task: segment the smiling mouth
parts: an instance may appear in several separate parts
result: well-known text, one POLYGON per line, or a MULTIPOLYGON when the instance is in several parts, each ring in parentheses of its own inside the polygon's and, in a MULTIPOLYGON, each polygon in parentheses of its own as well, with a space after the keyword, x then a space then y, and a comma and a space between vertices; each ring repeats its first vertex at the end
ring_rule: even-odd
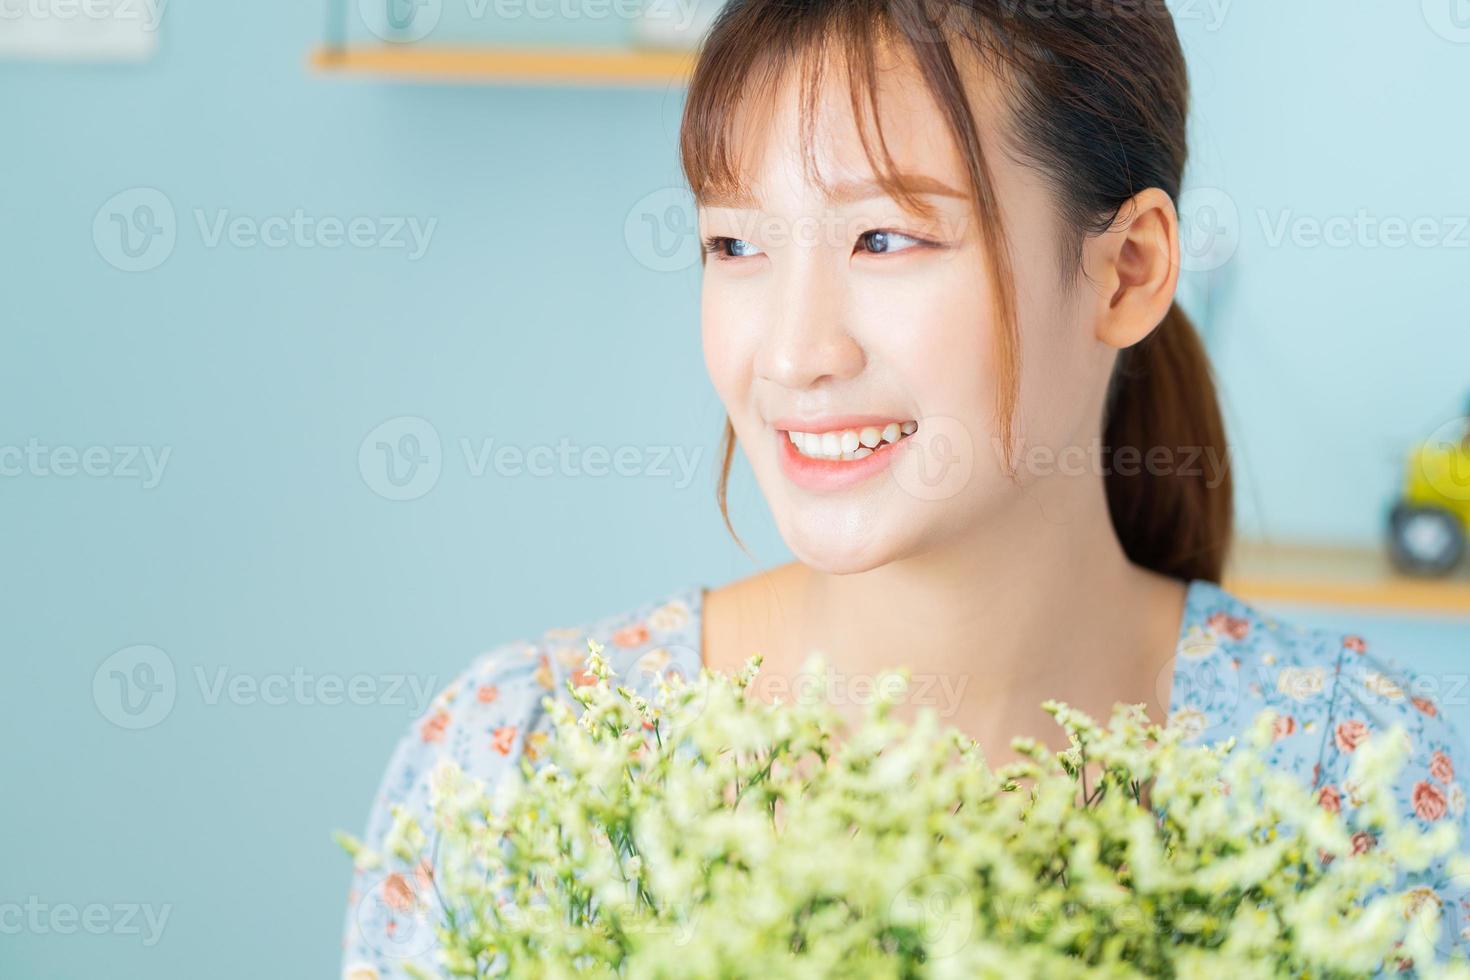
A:
POLYGON ((896 444, 917 431, 917 421, 892 422, 882 427, 871 426, 815 433, 786 430, 785 434, 798 454, 809 459, 832 461, 857 461, 896 444))

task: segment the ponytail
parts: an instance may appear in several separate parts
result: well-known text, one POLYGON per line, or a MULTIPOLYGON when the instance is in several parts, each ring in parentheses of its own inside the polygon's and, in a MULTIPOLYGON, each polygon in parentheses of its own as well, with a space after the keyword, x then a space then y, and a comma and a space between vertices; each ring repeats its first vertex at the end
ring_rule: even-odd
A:
POLYGON ((1233 488, 1224 425, 1207 353, 1191 322, 1176 303, 1149 338, 1120 354, 1112 379, 1103 440, 1111 463, 1104 482, 1113 525, 1128 558, 1136 564, 1176 579, 1220 582, 1233 531, 1233 488))

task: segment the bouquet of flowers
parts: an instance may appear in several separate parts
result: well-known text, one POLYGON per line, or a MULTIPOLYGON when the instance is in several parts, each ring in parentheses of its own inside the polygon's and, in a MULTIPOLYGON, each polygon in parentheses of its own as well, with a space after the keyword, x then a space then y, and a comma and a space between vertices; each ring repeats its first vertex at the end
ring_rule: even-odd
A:
MULTIPOLYGON (((993 977, 1028 976, 1347 977, 1387 971, 1470 978, 1464 962, 1435 962, 1438 906, 1390 888, 1398 871, 1420 869, 1458 845, 1449 824, 1425 834, 1399 820, 1387 791, 1405 750, 1395 733, 1371 739, 1355 752, 1355 778, 1364 801, 1350 824, 1317 805, 1305 785, 1261 762, 1274 718, 1264 712, 1245 746, 1187 747, 1180 732, 1148 722, 1141 706, 1118 706, 1106 727, 1058 702, 1044 706, 1068 734, 1069 748, 1058 753, 1022 739, 1012 744, 1021 761, 991 769, 973 742, 924 713, 908 724, 894 717, 901 673, 860 725, 845 726, 826 703, 765 704, 748 693, 759 659, 733 677, 707 671, 691 683, 662 678, 652 702, 615 683, 596 643, 589 643, 592 684, 570 689, 578 707, 549 699, 556 729, 543 759, 522 764, 522 779, 492 791, 447 762, 433 773, 431 828, 400 812, 383 848, 429 869, 438 903, 439 970, 445 977, 993 977)), ((347 837, 343 843, 365 867, 382 858, 347 837)))

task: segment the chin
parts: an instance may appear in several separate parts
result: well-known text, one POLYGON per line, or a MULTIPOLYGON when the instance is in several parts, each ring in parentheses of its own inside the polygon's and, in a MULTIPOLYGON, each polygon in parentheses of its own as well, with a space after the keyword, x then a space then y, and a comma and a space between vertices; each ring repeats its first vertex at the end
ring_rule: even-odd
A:
POLYGON ((809 567, 822 573, 843 575, 865 572, 892 562, 908 552, 895 528, 885 526, 887 522, 869 506, 855 503, 847 504, 835 501, 828 502, 786 503, 782 514, 777 515, 777 525, 783 540, 796 558, 809 567))

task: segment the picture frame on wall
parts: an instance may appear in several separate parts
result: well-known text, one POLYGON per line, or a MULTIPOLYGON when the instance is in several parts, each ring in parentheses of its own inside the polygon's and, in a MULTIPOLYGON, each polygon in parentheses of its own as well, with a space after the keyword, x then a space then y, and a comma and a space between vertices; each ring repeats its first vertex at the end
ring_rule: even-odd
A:
POLYGON ((150 59, 157 52, 159 29, 168 0, 16 0, 0 9, 0 59, 83 62, 140 62, 150 59))

